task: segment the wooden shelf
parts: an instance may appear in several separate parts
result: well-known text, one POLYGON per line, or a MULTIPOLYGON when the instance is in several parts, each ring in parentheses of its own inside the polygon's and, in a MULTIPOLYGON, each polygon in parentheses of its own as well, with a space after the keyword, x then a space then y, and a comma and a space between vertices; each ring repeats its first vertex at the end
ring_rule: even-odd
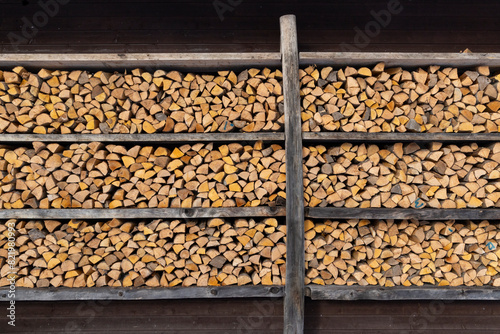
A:
POLYGON ((107 209, 9 209, 0 210, 0 219, 111 219, 115 218, 120 219, 131 219, 154 218, 174 219, 183 218, 187 219, 204 218, 209 218, 252 217, 266 217, 285 216, 285 207, 263 207, 242 207, 220 208, 155 208, 135 209, 129 208, 107 209))
POLYGON ((374 133, 352 132, 304 132, 302 135, 304 141, 331 141, 354 142, 405 142, 424 141, 429 142, 433 141, 440 142, 487 142, 500 141, 500 133, 415 133, 374 133))
MULTIPOLYGON (((115 288, 111 287, 89 288, 68 288, 64 287, 52 288, 16 288, 16 302, 29 301, 63 301, 86 300, 150 300, 183 299, 220 298, 246 298, 261 297, 276 298, 283 297, 284 286, 225 286, 223 287, 185 287, 163 288, 115 288)), ((9 302, 8 289, 2 288, 0 291, 0 302, 9 302)))
POLYGON ((492 209, 439 209, 425 208, 421 209, 387 208, 368 208, 364 209, 354 208, 345 208, 325 207, 323 208, 305 208, 305 216, 308 218, 333 219, 407 219, 430 220, 447 220, 451 219, 460 220, 470 220, 479 219, 483 220, 490 219, 498 219, 500 216, 500 209, 490 208, 492 209))
POLYGON ((50 54, 37 53, 33 54, 0 54, 0 66, 7 68, 18 66, 57 69, 79 69, 100 70, 107 69, 111 70, 140 68, 157 69, 168 69, 172 68, 193 71, 218 71, 230 68, 240 68, 254 66, 281 67, 281 54, 276 52, 259 53, 254 53, 126 53, 122 54, 108 53, 50 54))
POLYGON ((435 65, 461 67, 470 67, 483 65, 487 65, 493 67, 500 67, 500 53, 413 53, 369 52, 300 52, 300 65, 306 65, 315 64, 319 66, 365 66, 383 62, 389 67, 396 66, 419 67, 425 67, 431 65, 435 65))
POLYGON ((41 134, 0 134, 0 142, 5 143, 24 143, 36 141, 41 142, 63 142, 67 143, 90 142, 111 142, 152 143, 168 143, 191 142, 221 142, 244 141, 284 141, 284 133, 276 133, 267 132, 263 133, 181 133, 173 134, 169 133, 149 134, 49 134, 45 135, 41 134))
POLYGON ((313 300, 341 300, 345 301, 360 300, 383 300, 387 301, 396 300, 500 300, 500 289, 491 286, 483 287, 421 287, 417 286, 411 287, 392 287, 362 286, 330 286, 306 285, 306 295, 313 300))

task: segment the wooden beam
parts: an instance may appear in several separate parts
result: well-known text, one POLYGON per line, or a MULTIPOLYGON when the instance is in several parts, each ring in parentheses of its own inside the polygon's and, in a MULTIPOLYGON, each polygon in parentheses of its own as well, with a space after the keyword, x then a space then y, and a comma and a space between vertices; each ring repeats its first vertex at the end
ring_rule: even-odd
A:
POLYGON ((36 68, 65 69, 81 69, 83 68, 91 70, 98 69, 100 70, 109 69, 115 70, 119 69, 144 68, 158 68, 167 69, 172 68, 186 70, 209 70, 207 69, 220 70, 226 68, 241 68, 251 66, 267 66, 280 67, 280 54, 276 52, 270 52, 268 53, 132 53, 120 54, 110 53, 88 54, 27 54, 0 54, 0 67, 11 67, 20 66, 36 68))
POLYGON ((111 219, 115 218, 120 219, 157 218, 205 218, 218 217, 222 218, 233 217, 265 217, 284 216, 286 211, 284 207, 233 207, 231 208, 179 208, 127 209, 129 208, 121 209, 20 209, 0 210, 0 219, 101 219, 111 219))
POLYGON ((303 141, 332 141, 353 142, 357 141, 364 142, 407 142, 420 141, 455 142, 477 142, 484 141, 489 142, 500 141, 500 133, 424 133, 374 133, 352 132, 303 132, 303 141))
POLYGON ((345 301, 360 300, 455 300, 500 300, 500 290, 493 287, 482 287, 478 288, 464 287, 457 288, 443 287, 394 287, 386 288, 382 287, 354 286, 343 287, 337 286, 329 286, 307 285, 306 290, 307 295, 313 300, 341 300, 345 301))
MULTIPOLYGON (((16 288, 16 301, 62 301, 85 300, 154 300, 177 299, 230 298, 279 297, 283 296, 283 286, 226 286, 224 287, 189 287, 167 288, 115 288, 111 287, 89 288, 67 288, 63 287, 53 288, 16 288)), ((0 302, 5 302, 9 301, 8 294, 8 289, 0 289, 0 302)))
POLYGON ((266 141, 284 141, 284 133, 176 133, 146 134, 76 134, 0 134, 0 141, 4 143, 15 142, 13 143, 38 141, 41 142, 65 142, 69 143, 84 142, 130 142, 134 143, 141 142, 167 143, 190 142, 225 142, 234 141, 238 142, 247 141, 255 141, 259 140, 266 141))
POLYGON ((303 333, 304 323, 304 279, 305 265, 304 242, 304 209, 302 163, 302 136, 300 112, 299 67, 296 20, 295 15, 288 15, 280 17, 281 33, 281 45, 283 76, 283 83, 285 118, 286 174, 286 191, 287 256, 286 269, 286 281, 284 305, 284 333, 303 333))
POLYGON ((447 66, 466 67, 482 65, 486 65, 494 67, 500 67, 500 53, 482 53, 478 54, 472 53, 400 53, 382 52, 378 53, 366 52, 300 52, 300 65, 306 65, 315 64, 319 66, 327 65, 330 66, 366 66, 378 63, 383 61, 388 67, 395 66, 404 66, 411 67, 435 65, 447 66))
POLYGON ((470 220, 479 219, 483 220, 490 219, 498 219, 500 216, 500 209, 425 209, 379 208, 368 208, 364 209, 352 208, 344 208, 326 207, 324 208, 306 208, 305 216, 309 218, 334 219, 407 219, 430 220, 446 220, 450 219, 463 220, 470 220))

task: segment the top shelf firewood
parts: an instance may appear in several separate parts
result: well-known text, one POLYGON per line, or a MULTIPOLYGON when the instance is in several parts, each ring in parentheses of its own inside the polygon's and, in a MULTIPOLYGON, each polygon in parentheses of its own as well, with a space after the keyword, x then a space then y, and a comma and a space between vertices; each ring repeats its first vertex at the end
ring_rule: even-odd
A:
POLYGON ((235 132, 248 133, 281 131, 284 120, 283 110, 282 75, 280 70, 250 68, 237 72, 231 70, 197 74, 158 70, 148 72, 138 69, 123 73, 98 71, 94 73, 80 70, 67 71, 42 69, 37 72, 31 72, 19 66, 9 71, 0 71, 0 133, 15 134, 113 134, 220 133, 235 132))
POLYGON ((469 70, 460 70, 455 67, 430 66, 423 68, 412 69, 399 67, 388 68, 382 62, 370 67, 360 67, 356 68, 348 66, 341 68, 309 66, 300 71, 302 106, 302 129, 306 132, 327 132, 331 131, 373 133, 498 133, 500 128, 500 74, 494 75, 488 66, 478 66, 469 70))

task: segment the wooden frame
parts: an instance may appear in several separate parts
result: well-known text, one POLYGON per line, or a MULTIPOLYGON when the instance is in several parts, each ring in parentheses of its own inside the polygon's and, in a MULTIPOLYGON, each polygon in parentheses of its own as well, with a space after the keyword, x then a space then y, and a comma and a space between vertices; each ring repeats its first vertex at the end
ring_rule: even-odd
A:
POLYGON ((305 294, 313 300, 341 300, 345 301, 362 300, 384 300, 388 301, 393 300, 500 300, 500 290, 496 288, 492 287, 475 288, 465 287, 456 288, 450 287, 437 288, 431 287, 392 287, 388 288, 373 286, 339 286, 332 290, 329 286, 307 285, 305 294))
POLYGON ((191 219, 216 217, 220 218, 239 217, 264 217, 285 216, 285 207, 263 207, 239 207, 223 208, 155 208, 133 209, 129 208, 111 209, 22 209, 0 210, 0 219, 97 219, 109 219, 118 218, 116 219, 163 218, 176 219, 178 218, 191 219))
MULTIPOLYGON (((63 301, 86 300, 154 300, 177 299, 229 298, 278 298, 283 297, 284 289, 282 286, 229 286, 225 287, 184 287, 162 288, 116 288, 112 287, 90 288, 65 288, 67 287, 42 289, 30 288, 16 288, 16 301, 63 301)), ((7 293, 4 291, 0 291, 0 301, 8 301, 7 293)))
MULTIPOLYGON (((78 209, 46 210, 33 209, 11 210, 0 210, 0 219, 18 218, 29 219, 57 219, 162 218, 256 217, 287 216, 287 263, 286 286, 241 286, 213 287, 145 288, 21 289, 16 292, 16 300, 30 301, 103 299, 113 300, 208 298, 284 297, 284 309, 285 333, 302 333, 304 323, 304 295, 316 299, 341 300, 394 300, 401 299, 500 300, 500 290, 488 288, 429 288, 425 287, 405 288, 318 286, 314 285, 304 286, 304 217, 327 219, 408 219, 412 218, 424 220, 451 219, 497 219, 500 215, 500 209, 470 209, 454 210, 422 209, 359 209, 337 208, 303 208, 302 145, 306 142, 338 142, 342 141, 359 142, 432 141, 455 142, 495 142, 500 140, 500 134, 422 133, 353 133, 333 132, 329 133, 301 132, 298 69, 303 65, 358 66, 385 62, 387 66, 419 67, 431 64, 462 67, 485 65, 500 68, 500 54, 387 53, 344 53, 334 52, 324 53, 298 53, 295 18, 292 14, 281 18, 281 53, 231 53, 215 54, 211 53, 161 54, 76 54, 64 55, 42 54, 0 54, 0 68, 22 65, 26 67, 106 69, 114 70, 141 67, 152 70, 158 67, 197 71, 213 71, 229 68, 234 69, 255 66, 282 67, 284 76, 285 132, 277 133, 221 133, 141 134, 86 134, 64 135, 0 134, 0 143, 19 143, 35 141, 54 142, 86 142, 90 141, 172 143, 191 141, 267 141, 284 142, 286 149, 287 171, 287 207, 162 209, 122 209, 118 210, 100 209, 82 210, 78 209)), ((6 300, 5 289, 0 289, 0 300, 6 300)))
POLYGON ((284 133, 275 133, 271 132, 259 133, 175 133, 139 134, 49 134, 45 135, 41 134, 4 134, 0 135, 1 141, 7 143, 31 142, 35 141, 44 142, 62 142, 71 143, 96 141, 101 142, 116 142, 133 143, 140 142, 164 144, 168 143, 191 142, 218 142, 241 141, 255 141, 259 140, 266 141, 284 141, 284 133))

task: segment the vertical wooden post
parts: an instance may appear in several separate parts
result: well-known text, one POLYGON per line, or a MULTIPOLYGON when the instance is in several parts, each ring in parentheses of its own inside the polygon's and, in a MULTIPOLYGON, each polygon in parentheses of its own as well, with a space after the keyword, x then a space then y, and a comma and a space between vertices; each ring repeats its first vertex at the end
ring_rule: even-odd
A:
POLYGON ((294 15, 287 15, 280 18, 281 34, 281 49, 283 77, 285 120, 286 172, 286 214, 287 236, 286 279, 284 306, 284 333, 293 334, 303 333, 304 323, 304 278, 305 272, 304 227, 303 171, 302 150, 302 136, 300 112, 299 65, 296 25, 296 19, 294 15))

